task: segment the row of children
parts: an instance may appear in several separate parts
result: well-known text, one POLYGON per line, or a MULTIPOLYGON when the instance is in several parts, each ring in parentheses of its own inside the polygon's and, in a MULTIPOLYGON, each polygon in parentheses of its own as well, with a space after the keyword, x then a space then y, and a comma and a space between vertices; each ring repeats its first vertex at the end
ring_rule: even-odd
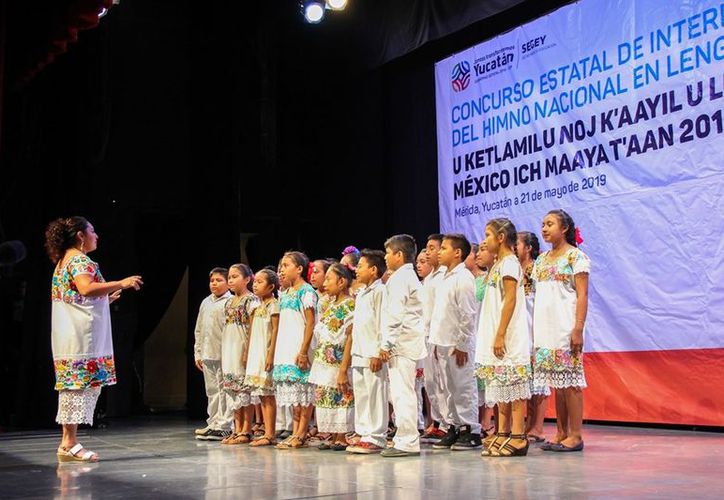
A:
POLYGON ((221 443, 294 449, 306 447, 313 413, 319 432, 329 435, 318 447, 357 453, 379 453, 387 457, 418 455, 421 440, 434 441, 433 448, 459 450, 483 448, 483 456, 518 456, 528 454, 530 439, 540 442, 546 399, 551 387, 556 390, 557 435, 540 446, 547 451, 582 451, 582 390, 586 385, 583 369, 583 327, 586 320, 589 258, 577 248, 577 233, 572 218, 560 209, 545 215, 541 235, 553 248, 539 255, 538 241, 533 233, 518 232, 510 219, 490 220, 476 253, 463 234, 431 235, 423 255, 418 256, 414 238, 402 233, 385 241, 385 251, 365 250, 341 262, 317 261, 311 264, 302 252, 285 252, 276 273, 266 268, 253 275, 248 266, 239 263, 228 270, 228 282, 222 268, 211 271, 211 294, 202 304, 197 322, 196 365, 204 372, 209 403, 208 427, 197 430, 197 438, 223 439, 221 443), (422 373, 433 422, 421 437, 416 377, 422 373), (275 438, 276 409, 294 409, 291 435, 279 443, 275 438), (261 403, 265 434, 254 440, 250 432, 256 403, 261 403), (497 407, 494 431, 484 423, 490 421, 489 411, 480 416, 478 406, 497 407), (387 445, 390 405, 394 411, 395 429, 391 447, 387 445), (234 410, 234 432, 228 433, 227 407, 234 410), (305 280, 307 272, 316 289, 305 280))

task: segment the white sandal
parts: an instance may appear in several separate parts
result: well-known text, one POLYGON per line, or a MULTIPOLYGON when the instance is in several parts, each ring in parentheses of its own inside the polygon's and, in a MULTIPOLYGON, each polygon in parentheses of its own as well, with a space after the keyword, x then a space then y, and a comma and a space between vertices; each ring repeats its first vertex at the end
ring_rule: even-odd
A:
POLYGON ((65 450, 63 447, 59 447, 57 451, 58 460, 61 462, 71 462, 75 461, 86 462, 94 462, 98 461, 98 456, 95 452, 87 450, 83 455, 77 455, 83 448, 82 444, 78 443, 69 450, 65 450))

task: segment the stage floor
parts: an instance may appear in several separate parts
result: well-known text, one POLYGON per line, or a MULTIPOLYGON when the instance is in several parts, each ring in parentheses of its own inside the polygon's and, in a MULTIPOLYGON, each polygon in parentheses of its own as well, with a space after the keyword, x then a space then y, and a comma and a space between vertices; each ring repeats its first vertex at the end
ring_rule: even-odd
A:
MULTIPOLYGON (((724 490, 724 434, 598 426, 586 426, 586 450, 581 453, 556 454, 532 448, 527 458, 482 458, 478 451, 460 452, 434 451, 426 446, 418 458, 390 459, 311 449, 282 452, 271 448, 255 449, 244 446, 222 446, 217 442, 196 441, 192 430, 201 424, 183 419, 155 418, 112 421, 108 429, 80 431, 81 442, 102 457, 100 464, 57 464, 55 453, 60 435, 49 432, 0 434, 0 498, 203 498, 207 499, 298 498, 517 498, 721 498, 724 490)), ((552 434, 553 424, 547 424, 546 433, 552 434)))

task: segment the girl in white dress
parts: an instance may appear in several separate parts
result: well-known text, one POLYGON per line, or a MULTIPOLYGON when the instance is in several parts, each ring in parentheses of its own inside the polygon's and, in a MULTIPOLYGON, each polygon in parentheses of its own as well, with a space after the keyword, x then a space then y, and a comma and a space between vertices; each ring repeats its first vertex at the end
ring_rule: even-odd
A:
POLYGON ((221 365, 222 369, 224 390, 229 396, 231 400, 230 406, 234 411, 234 433, 222 440, 222 444, 234 445, 247 443, 251 442, 251 427, 254 414, 254 404, 258 403, 258 397, 251 395, 249 388, 245 386, 245 370, 246 364, 243 359, 249 339, 250 318, 253 311, 258 305, 258 298, 250 292, 253 275, 252 271, 247 264, 234 264, 229 268, 228 279, 229 289, 235 294, 227 300, 224 306, 225 323, 222 335, 221 365))
POLYGON ((527 454, 529 444, 525 433, 525 412, 530 393, 531 370, 529 336, 526 316, 522 269, 514 252, 517 236, 515 227, 508 219, 498 218, 488 222, 485 229, 485 243, 487 250, 498 258, 489 273, 479 321, 476 351, 477 377, 485 379, 485 393, 486 405, 491 406, 498 404, 500 418, 497 435, 482 452, 483 456, 523 456, 527 454))
POLYGON ((350 382, 351 350, 352 343, 351 330, 355 303, 349 292, 353 277, 352 272, 345 266, 339 263, 334 263, 329 267, 324 281, 325 287, 335 299, 328 306, 320 317, 314 331, 317 344, 309 380, 316 385, 315 398, 315 407, 318 430, 323 433, 332 433, 330 443, 324 442, 318 447, 321 449, 332 449, 336 451, 344 451, 348 445, 345 434, 354 430, 354 399, 350 382))
POLYGON ((52 280, 51 341, 56 380, 55 389, 60 393, 56 421, 62 425, 63 435, 57 454, 59 461, 98 461, 97 453, 85 449, 77 440, 77 424, 92 424, 95 406, 102 387, 117 384, 112 340, 109 304, 120 297, 121 290, 132 288, 138 290, 142 284, 141 276, 131 276, 119 281, 106 282, 99 270, 99 266, 86 255, 97 248, 98 237, 93 227, 84 217, 59 218, 50 223, 45 234, 45 244, 49 257, 56 265, 52 280))
MULTIPOLYGON (((534 335, 533 328, 533 317, 535 294, 535 283, 532 278, 534 263, 540 252, 540 242, 534 233, 522 230, 518 235, 516 252, 523 270, 523 282, 525 297, 527 322, 529 330, 531 353, 533 352, 534 335)), ((529 440, 536 443, 545 441, 542 436, 544 419, 550 393, 550 388, 546 385, 536 385, 534 376, 531 388, 531 398, 528 403, 526 431, 529 440)))
POLYGON ((276 446, 282 449, 306 447, 306 436, 313 406, 314 396, 314 386, 307 382, 311 365, 313 332, 318 297, 316 292, 304 279, 304 274, 308 268, 308 257, 300 252, 292 251, 284 254, 281 264, 281 280, 288 286, 280 295, 280 310, 279 329, 275 352, 273 379, 274 378, 277 405, 281 407, 293 407, 293 427, 291 436, 276 446))
POLYGON ((548 213, 543 220, 542 234, 545 241, 552 245, 552 249, 540 255, 534 264, 533 277, 536 284, 534 315, 535 348, 534 375, 536 385, 554 387, 556 394, 557 434, 553 441, 542 444, 542 449, 556 451, 581 451, 583 447, 582 429, 583 407, 583 393, 586 383, 583 366, 583 337, 588 305, 588 284, 590 269, 590 261, 587 255, 577 248, 579 238, 573 219, 564 210, 555 210, 548 213))
POLYGON ((264 435, 251 443, 252 447, 275 445, 276 404, 272 372, 274 365, 274 358, 279 322, 280 309, 278 300, 274 297, 274 293, 279 287, 279 280, 276 273, 268 269, 263 269, 255 275, 253 286, 254 293, 259 299, 261 303, 254 311, 251 318, 250 339, 245 357, 246 361, 246 371, 245 384, 251 391, 251 395, 260 398, 264 429, 264 435))

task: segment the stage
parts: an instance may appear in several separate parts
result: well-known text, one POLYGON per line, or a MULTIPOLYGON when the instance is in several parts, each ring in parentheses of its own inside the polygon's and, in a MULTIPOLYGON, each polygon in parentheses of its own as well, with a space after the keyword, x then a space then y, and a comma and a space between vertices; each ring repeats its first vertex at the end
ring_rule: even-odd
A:
MULTIPOLYGON (((532 448, 527 458, 480 458, 479 451, 461 452, 434 451, 426 445, 420 458, 388 459, 312 449, 283 452, 272 448, 256 449, 194 440, 193 429, 201 424, 180 418, 157 418, 113 420, 106 429, 79 431, 81 442, 103 458, 99 464, 58 464, 54 452, 60 435, 49 431, 0 434, 0 482, 3 498, 245 498, 470 498, 691 498, 720 497, 724 486, 724 434, 590 425, 585 427, 586 447, 583 453, 556 454, 532 448)), ((546 434, 552 435, 553 424, 546 424, 546 434)))

